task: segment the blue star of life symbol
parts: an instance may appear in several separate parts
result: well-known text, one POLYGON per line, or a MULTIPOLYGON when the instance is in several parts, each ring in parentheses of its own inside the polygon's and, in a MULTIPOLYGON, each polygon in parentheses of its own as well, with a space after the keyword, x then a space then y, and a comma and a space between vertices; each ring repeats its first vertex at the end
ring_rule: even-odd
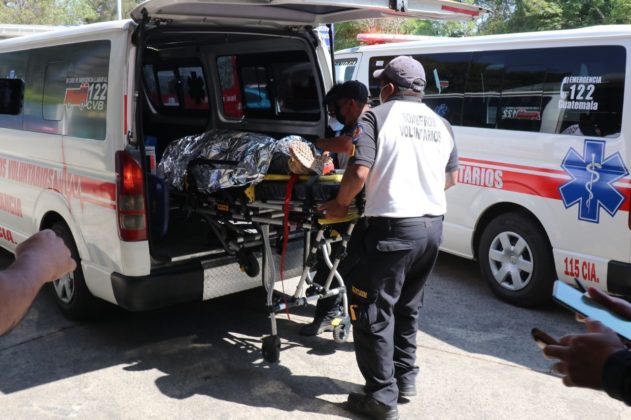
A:
POLYGON ((559 190, 566 208, 579 204, 579 220, 595 223, 599 223, 600 208, 605 209, 610 215, 614 216, 626 198, 614 187, 613 183, 630 174, 629 173, 619 152, 604 159, 606 141, 586 140, 584 144, 584 151, 582 157, 573 147, 569 150, 561 166, 573 179, 561 186, 559 190))

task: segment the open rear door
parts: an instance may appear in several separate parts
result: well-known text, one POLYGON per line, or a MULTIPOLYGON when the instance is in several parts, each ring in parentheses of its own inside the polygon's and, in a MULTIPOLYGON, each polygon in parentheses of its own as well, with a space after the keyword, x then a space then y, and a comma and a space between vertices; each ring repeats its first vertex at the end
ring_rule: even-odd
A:
POLYGON ((406 17, 436 20, 459 20, 476 19, 486 12, 483 8, 453 1, 439 0, 342 0, 338 1, 328 0, 149 0, 133 10, 130 17, 139 22, 145 13, 152 19, 193 24, 199 24, 239 26, 239 25, 272 27, 285 26, 316 26, 360 19, 369 19, 391 17, 406 17))

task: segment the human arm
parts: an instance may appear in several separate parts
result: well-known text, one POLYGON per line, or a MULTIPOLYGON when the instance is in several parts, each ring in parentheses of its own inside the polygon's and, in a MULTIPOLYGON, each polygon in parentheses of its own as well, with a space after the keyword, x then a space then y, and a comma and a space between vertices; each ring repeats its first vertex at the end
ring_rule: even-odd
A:
POLYGON ((323 203, 320 209, 326 213, 329 218, 341 218, 347 215, 348 209, 354 199, 361 191, 369 174, 370 170, 368 167, 356 164, 350 164, 344 174, 336 199, 323 203))
POLYGON ((457 184, 458 174, 458 170, 453 170, 455 171, 448 172, 446 173, 445 186, 445 190, 449 189, 457 184))
POLYGON ((32 236, 16 247, 14 263, 5 270, 0 271, 0 335, 4 334, 12 329, 25 315, 40 289, 47 282, 52 281, 75 269, 76 265, 62 239, 57 236, 52 230, 44 230, 32 236))
POLYGON ((558 345, 549 345, 545 347, 544 352, 547 356, 560 360, 553 366, 554 370, 564 375, 563 382, 566 386, 573 386, 590 388, 600 390, 604 389, 603 378, 603 370, 606 362, 610 356, 619 351, 626 351, 626 347, 614 331, 606 327, 599 321, 588 319, 586 321, 587 333, 568 335, 561 338, 558 345))
POLYGON ((377 125, 376 117, 370 111, 363 114, 360 118, 352 141, 355 145, 355 152, 350 163, 345 172, 341 182, 340 189, 335 199, 325 203, 319 208, 332 218, 340 218, 346 215, 349 207, 356 195, 360 193, 367 179, 375 159, 376 153, 377 125))
POLYGON ((589 296, 596 302, 606 307, 610 311, 619 315, 631 321, 631 303, 630 303, 623 299, 612 296, 598 288, 593 287, 589 287, 588 292, 589 296))
POLYGON ((317 148, 328 151, 336 153, 343 153, 352 156, 353 154, 354 148, 351 136, 347 135, 337 136, 339 137, 329 138, 324 138, 316 140, 315 144, 317 148))
POLYGON ((446 167, 445 173, 446 177, 445 182, 445 190, 449 189, 457 184, 458 176, 459 160, 457 147, 455 142, 455 138, 453 130, 449 122, 445 119, 441 118, 445 124, 450 134, 453 141, 453 145, 450 154, 446 167))

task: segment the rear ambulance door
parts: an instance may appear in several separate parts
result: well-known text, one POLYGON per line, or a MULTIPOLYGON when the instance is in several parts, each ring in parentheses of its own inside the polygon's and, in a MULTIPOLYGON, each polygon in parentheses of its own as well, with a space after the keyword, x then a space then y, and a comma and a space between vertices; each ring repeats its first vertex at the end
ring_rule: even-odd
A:
POLYGON ((135 21, 141 21, 145 10, 150 18, 189 24, 203 24, 234 26, 242 25, 268 27, 307 26, 316 27, 320 25, 361 19, 395 17, 406 17, 437 20, 455 20, 476 19, 485 11, 481 7, 451 1, 439 0, 343 0, 339 1, 327 0, 202 0, 150 0, 138 6, 130 14, 135 21))
MULTIPOLYGON (((479 7, 452 1, 439 0, 263 0, 150 0, 133 9, 131 16, 137 23, 146 20, 178 26, 238 27, 250 29, 275 30, 285 30, 289 28, 315 28, 322 25, 354 20, 394 17, 406 17, 437 20, 464 20, 477 18, 486 11, 479 7)), ((333 82, 330 76, 331 66, 329 56, 319 49, 318 54, 318 64, 323 72, 323 85, 326 89, 333 82)))

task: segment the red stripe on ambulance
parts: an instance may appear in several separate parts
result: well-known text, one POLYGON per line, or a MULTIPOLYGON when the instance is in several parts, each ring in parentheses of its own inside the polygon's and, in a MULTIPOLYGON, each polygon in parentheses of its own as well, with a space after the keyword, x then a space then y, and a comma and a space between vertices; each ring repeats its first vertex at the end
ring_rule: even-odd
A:
MULTIPOLYGON (((459 168, 459 183, 463 184, 503 190, 557 200, 562 200, 559 188, 565 184, 571 179, 567 172, 545 168, 540 168, 522 165, 467 158, 459 158, 462 163, 459 168), (515 171, 505 168, 511 168, 541 173, 527 173, 515 171), (548 174, 563 175, 565 177, 552 176, 548 174)), ((626 198, 618 210, 623 211, 629 211, 630 205, 629 195, 622 191, 621 192, 626 198)), ((625 179, 618 182, 631 183, 631 179, 625 179)))

